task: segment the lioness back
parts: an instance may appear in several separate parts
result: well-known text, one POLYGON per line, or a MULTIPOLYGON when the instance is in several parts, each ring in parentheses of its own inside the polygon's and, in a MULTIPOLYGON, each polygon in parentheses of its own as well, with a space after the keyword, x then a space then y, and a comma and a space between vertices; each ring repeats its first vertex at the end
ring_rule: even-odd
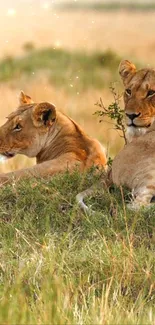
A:
POLYGON ((84 164, 87 169, 93 165, 97 165, 104 166, 106 163, 105 149, 104 148, 100 143, 99 141, 88 136, 80 126, 73 120, 60 112, 57 112, 58 123, 62 126, 62 130, 56 139, 55 152, 57 152, 58 148, 61 153, 74 152, 72 153, 76 154, 77 159, 83 161, 84 164))

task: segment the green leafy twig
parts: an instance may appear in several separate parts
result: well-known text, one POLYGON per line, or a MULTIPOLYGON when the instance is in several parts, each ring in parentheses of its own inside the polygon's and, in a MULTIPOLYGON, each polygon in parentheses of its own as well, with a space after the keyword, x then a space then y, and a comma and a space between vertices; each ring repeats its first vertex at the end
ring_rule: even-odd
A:
MULTIPOLYGON (((95 105, 99 107, 101 110, 96 111, 95 114, 96 114, 100 117, 108 117, 112 120, 114 121, 114 125, 115 129, 122 132, 121 138, 122 137, 123 137, 126 145, 127 141, 125 132, 124 113, 124 109, 123 111, 120 107, 120 99, 122 96, 122 94, 120 95, 116 92, 114 87, 112 85, 110 88, 114 98, 114 102, 108 106, 108 108, 105 107, 103 103, 102 98, 100 98, 99 103, 98 101, 95 105)), ((104 120, 100 120, 101 123, 104 120)))

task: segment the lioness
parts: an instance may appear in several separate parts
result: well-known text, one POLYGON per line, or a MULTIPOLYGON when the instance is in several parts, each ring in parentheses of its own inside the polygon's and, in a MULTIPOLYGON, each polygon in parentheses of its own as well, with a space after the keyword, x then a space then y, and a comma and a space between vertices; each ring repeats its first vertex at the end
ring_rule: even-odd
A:
POLYGON ((0 174, 0 184, 13 178, 17 179, 26 176, 40 176, 42 177, 62 172, 68 169, 71 170, 77 166, 83 171, 84 169, 89 168, 93 165, 100 166, 104 166, 106 163, 106 158, 104 149, 98 141, 87 136, 80 126, 67 116, 57 111, 54 105, 46 102, 35 104, 30 97, 21 92, 20 97, 20 105, 17 110, 10 114, 6 123, 0 127, 0 153, 4 156, 8 158, 15 156, 17 154, 23 154, 29 157, 36 157, 37 165, 30 168, 4 174, 0 174))
MULTIPOLYGON (((147 68, 138 70, 137 71, 135 65, 127 60, 123 60, 120 64, 119 68, 119 72, 125 86, 124 97, 124 108, 126 119, 127 130, 126 131, 126 135, 128 143, 121 152, 116 155, 113 162, 111 171, 109 174, 111 179, 102 180, 103 184, 108 183, 113 183, 119 186, 121 185, 125 185, 132 190, 133 198, 132 203, 128 205, 131 209, 136 209, 143 205, 147 205, 148 206, 155 201, 155 156, 154 152, 155 140, 155 123, 153 123, 155 119, 155 70, 147 68)), ((90 209, 83 203, 84 198, 94 193, 94 189, 93 187, 77 195, 76 200, 83 210, 87 212, 90 209)))
POLYGON ((124 109, 126 117, 127 130, 126 135, 129 143, 133 138, 145 133, 147 129, 151 126, 154 120, 155 114, 155 70, 147 68, 136 70, 135 65, 127 60, 123 60, 120 64, 119 71, 121 77, 123 81, 125 87, 124 96, 124 105, 125 103, 124 109))

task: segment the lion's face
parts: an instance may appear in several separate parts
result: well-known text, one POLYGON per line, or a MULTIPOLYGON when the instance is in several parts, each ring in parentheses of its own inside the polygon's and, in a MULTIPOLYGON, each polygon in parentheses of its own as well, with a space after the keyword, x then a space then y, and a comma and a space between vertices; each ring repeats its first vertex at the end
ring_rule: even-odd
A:
POLYGON ((129 142, 133 138, 145 133, 152 124, 155 118, 155 70, 146 68, 147 69, 142 69, 137 71, 135 66, 129 61, 126 60, 121 62, 119 72, 123 80, 125 88, 124 95, 125 111, 127 130, 127 135, 129 142))
POLYGON ((10 158, 18 154, 23 154, 29 157, 36 157, 46 142, 49 130, 53 125, 56 118, 56 113, 55 106, 49 103, 43 103, 37 104, 32 101, 30 97, 26 95, 22 92, 20 96, 20 105, 15 112, 11 113, 8 117, 7 121, 4 125, 0 127, 0 154, 8 158, 10 158))

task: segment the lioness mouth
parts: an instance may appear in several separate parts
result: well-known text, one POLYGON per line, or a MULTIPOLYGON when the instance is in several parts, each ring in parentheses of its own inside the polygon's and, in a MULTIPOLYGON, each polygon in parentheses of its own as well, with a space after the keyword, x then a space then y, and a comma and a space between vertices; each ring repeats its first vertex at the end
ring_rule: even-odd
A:
POLYGON ((7 158, 7 159, 12 158, 16 155, 13 153, 7 152, 5 152, 1 154, 3 156, 7 158))
POLYGON ((151 125, 151 123, 147 125, 141 126, 136 125, 133 123, 127 126, 129 127, 142 128, 149 128, 151 125))

